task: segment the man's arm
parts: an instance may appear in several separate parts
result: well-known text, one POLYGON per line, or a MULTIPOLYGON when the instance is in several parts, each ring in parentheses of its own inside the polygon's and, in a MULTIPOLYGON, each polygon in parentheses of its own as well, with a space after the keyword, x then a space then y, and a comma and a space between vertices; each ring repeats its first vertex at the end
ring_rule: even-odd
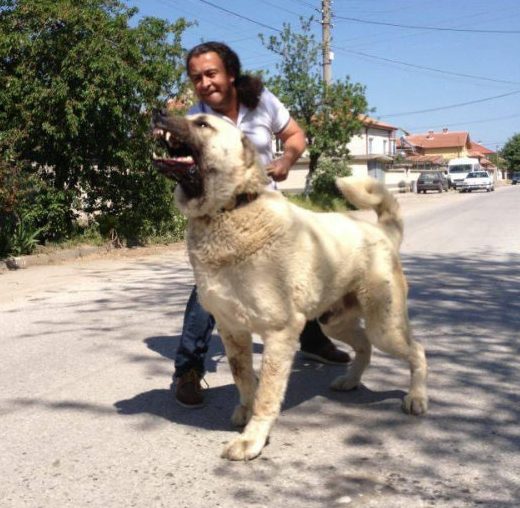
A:
POLYGON ((276 181, 282 181, 287 178, 289 170, 299 158, 304 151, 307 145, 304 132, 295 120, 291 118, 285 128, 275 136, 284 144, 283 153, 280 158, 273 160, 266 168, 268 174, 276 181))

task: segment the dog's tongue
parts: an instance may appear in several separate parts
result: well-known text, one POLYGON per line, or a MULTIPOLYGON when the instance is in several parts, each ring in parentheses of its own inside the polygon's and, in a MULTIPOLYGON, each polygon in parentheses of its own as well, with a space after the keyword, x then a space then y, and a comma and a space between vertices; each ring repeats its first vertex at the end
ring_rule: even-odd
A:
POLYGON ((184 157, 182 158, 154 158, 153 161, 159 172, 167 177, 172 178, 180 182, 188 176, 192 174, 196 171, 196 165, 194 161, 191 157, 184 157))
POLYGON ((199 167, 191 157, 173 158, 156 158, 152 159, 159 172, 169 178, 176 180, 182 187, 186 195, 190 198, 196 198, 202 195, 203 191, 203 183, 199 167))

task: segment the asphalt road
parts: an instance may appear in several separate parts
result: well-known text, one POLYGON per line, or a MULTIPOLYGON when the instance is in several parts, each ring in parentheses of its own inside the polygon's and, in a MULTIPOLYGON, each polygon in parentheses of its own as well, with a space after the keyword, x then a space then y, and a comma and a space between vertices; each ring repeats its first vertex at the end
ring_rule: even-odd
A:
MULTIPOLYGON (((520 502, 519 360, 520 300, 520 187, 503 187, 493 193, 400 195, 406 227, 402 252, 410 287, 410 312, 415 334, 426 346, 429 362, 430 411, 424 418, 410 417, 400 412, 400 402, 409 381, 405 365, 376 352, 361 388, 349 393, 330 392, 328 385, 342 368, 325 366, 296 357, 283 411, 260 458, 247 463, 231 463, 219 458, 222 445, 236 433, 228 421, 237 396, 219 338, 214 338, 207 364, 207 406, 195 411, 176 406, 169 391, 172 363, 192 278, 184 246, 117 254, 0 273, 0 383, 0 506, 7 507, 178 507, 182 508, 291 507, 518 507, 520 502)), ((255 364, 259 363, 262 346, 255 343, 255 364)))

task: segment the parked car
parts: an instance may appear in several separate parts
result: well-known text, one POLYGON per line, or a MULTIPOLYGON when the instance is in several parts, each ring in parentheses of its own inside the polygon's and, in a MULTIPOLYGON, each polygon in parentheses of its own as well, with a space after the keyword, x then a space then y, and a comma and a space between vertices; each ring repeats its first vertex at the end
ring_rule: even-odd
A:
POLYGON ((492 179, 489 174, 485 171, 475 171, 467 175, 460 187, 460 192, 470 192, 474 190, 485 190, 489 192, 494 190, 494 184, 492 179))
POLYGON ((516 184, 520 183, 520 172, 515 172, 512 174, 512 178, 511 181, 512 185, 516 185, 516 184))
POLYGON ((448 191, 448 181, 442 172, 438 171, 430 171, 426 172, 421 172, 417 180, 417 193, 426 193, 427 190, 434 190, 440 192, 444 191, 442 190, 448 191))

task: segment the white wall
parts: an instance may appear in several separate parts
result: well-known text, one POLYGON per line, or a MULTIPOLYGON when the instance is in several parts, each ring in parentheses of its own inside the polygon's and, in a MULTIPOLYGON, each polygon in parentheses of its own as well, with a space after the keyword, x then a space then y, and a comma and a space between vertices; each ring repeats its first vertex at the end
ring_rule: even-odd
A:
POLYGON ((374 128, 363 129, 361 134, 353 137, 347 146, 352 155, 365 155, 378 154, 391 155, 395 154, 395 140, 391 139, 391 132, 385 130, 374 128), (370 139, 372 139, 371 150, 370 147, 370 139))
MULTIPOLYGON (((361 135, 354 136, 348 144, 350 155, 355 156, 367 156, 367 144, 366 131, 368 136, 373 138, 372 147, 372 154, 381 155, 392 155, 392 149, 395 148, 395 141, 390 141, 390 132, 385 130, 373 128, 369 128, 368 131, 364 128, 361 135), (386 153, 384 150, 384 140, 386 140, 386 153)), ((308 160, 303 156, 290 171, 288 177, 285 181, 276 183, 279 189, 289 192, 299 192, 303 191, 308 171, 308 160)), ((348 162, 354 176, 367 176, 368 172, 366 160, 352 160, 348 162)), ((387 173, 385 177, 385 183, 388 181, 392 185, 397 185, 399 181, 403 179, 403 174, 397 175, 390 175, 387 173)))
POLYGON ((349 164, 348 164, 352 171, 352 176, 367 176, 368 174, 367 166, 366 162, 364 162, 350 161, 349 164))

